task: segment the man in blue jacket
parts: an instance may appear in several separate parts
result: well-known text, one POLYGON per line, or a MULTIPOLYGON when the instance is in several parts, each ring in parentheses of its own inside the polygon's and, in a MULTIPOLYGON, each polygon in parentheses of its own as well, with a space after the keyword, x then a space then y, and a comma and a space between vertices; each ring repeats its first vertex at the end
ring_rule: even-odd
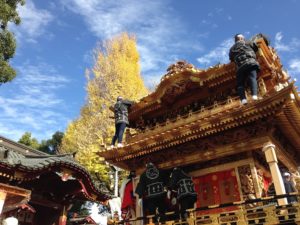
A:
POLYGON ((112 139, 111 146, 113 148, 117 140, 118 142, 117 147, 123 147, 122 140, 123 140, 123 136, 126 126, 129 125, 128 116, 128 111, 129 107, 133 104, 133 102, 128 100, 124 100, 121 96, 119 96, 113 108, 115 120, 115 133, 112 139))
POLYGON ((235 63, 237 67, 237 91, 242 103, 243 104, 247 104, 247 100, 245 94, 245 84, 248 80, 250 85, 252 98, 253 100, 257 100, 257 73, 259 70, 259 64, 256 59, 256 52, 259 50, 255 42, 245 41, 243 34, 236 34, 235 37, 235 44, 231 48, 229 53, 229 57, 231 61, 235 63))

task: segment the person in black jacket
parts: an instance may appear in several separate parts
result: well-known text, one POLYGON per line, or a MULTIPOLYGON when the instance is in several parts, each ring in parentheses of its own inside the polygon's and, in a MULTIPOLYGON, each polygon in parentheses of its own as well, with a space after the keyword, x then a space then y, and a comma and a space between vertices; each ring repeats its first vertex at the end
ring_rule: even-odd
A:
MULTIPOLYGON (((175 167, 170 175, 169 188, 172 191, 176 191, 177 193, 177 198, 180 208, 180 214, 182 219, 186 219, 188 217, 188 213, 185 210, 190 209, 194 208, 194 205, 197 200, 197 194, 195 191, 194 184, 192 178, 188 175, 181 169, 177 167, 175 167)), ((168 193, 168 199, 170 195, 170 190, 168 193)))
POLYGON ((115 121, 115 133, 112 139, 111 146, 113 148, 117 140, 118 142, 117 148, 118 147, 123 147, 122 140, 123 140, 123 136, 126 126, 129 125, 128 116, 128 111, 129 107, 133 104, 133 102, 128 100, 124 100, 121 96, 119 96, 113 108, 115 121))
POLYGON ((252 97, 253 100, 257 100, 257 73, 259 70, 259 64, 256 58, 256 52, 259 50, 255 42, 245 41, 243 34, 236 34, 235 37, 235 44, 231 48, 229 54, 230 61, 234 62, 237 67, 237 91, 242 103, 243 104, 247 104, 247 100, 245 94, 245 81, 249 81, 252 97))
POLYGON ((159 214, 162 220, 164 219, 164 215, 166 206, 165 204, 166 190, 165 185, 166 187, 165 177, 163 173, 151 162, 146 164, 146 170, 142 174, 136 188, 135 192, 139 197, 139 205, 141 205, 142 198, 144 201, 144 210, 148 212, 148 215, 155 215, 159 214))

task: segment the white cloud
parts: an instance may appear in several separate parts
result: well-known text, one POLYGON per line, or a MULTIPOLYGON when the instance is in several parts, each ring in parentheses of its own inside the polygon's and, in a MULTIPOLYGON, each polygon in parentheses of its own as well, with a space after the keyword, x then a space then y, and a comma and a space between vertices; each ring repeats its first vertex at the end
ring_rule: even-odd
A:
POLYGON ((223 13, 224 11, 224 9, 222 8, 216 8, 215 11, 219 14, 223 13))
POLYGON ((111 1, 105 0, 101 1, 91 0, 63 0, 64 7, 72 11, 77 14, 82 15, 90 31, 96 36, 102 39, 109 38, 122 32, 136 33, 138 46, 141 58, 141 65, 142 73, 147 78, 152 77, 156 82, 161 77, 173 58, 171 57, 180 52, 183 48, 188 49, 188 46, 195 46, 186 35, 184 27, 182 23, 172 11, 168 4, 168 1, 152 0, 153 1, 143 0, 127 0, 111 1), (184 36, 186 38, 180 38, 184 36))
POLYGON ((160 1, 132 0, 108 1, 82 0, 64 0, 65 7, 72 10, 74 12, 82 15, 89 26, 89 29, 99 37, 107 38, 126 30, 141 31, 146 32, 158 30, 161 32, 167 32, 169 29, 161 29, 164 25, 166 21, 164 20, 166 15, 162 10, 167 10, 162 8, 164 5, 160 1), (162 25, 157 23, 162 21, 162 25))
POLYGON ((293 52, 297 51, 300 46, 300 40, 296 38, 292 38, 292 40, 288 43, 283 43, 282 38, 283 40, 283 36, 282 32, 277 32, 275 36, 275 49, 279 52, 293 52))
POLYGON ((47 32, 47 26, 52 20, 53 22, 54 17, 48 10, 42 9, 38 9, 31 0, 26 0, 26 4, 23 6, 19 6, 17 9, 19 14, 21 18, 21 24, 17 26, 16 26, 12 24, 11 23, 12 29, 16 35, 19 42, 24 40, 30 42, 36 42, 36 39, 40 36, 46 33, 48 38, 52 38, 54 34, 48 33, 47 32))
POLYGON ((17 128, 6 121, 1 121, 0 119, 0 125, 1 135, 14 140, 16 141, 25 133, 22 130, 17 128), (15 137, 17 138, 14 138, 15 137))
POLYGON ((219 46, 212 50, 208 53, 196 59, 200 63, 201 67, 205 68, 212 65, 219 63, 227 63, 228 61, 228 55, 230 47, 233 45, 233 39, 231 38, 224 40, 219 46))
POLYGON ((39 139, 43 138, 54 133, 53 127, 64 129, 66 119, 62 112, 65 108, 65 103, 61 97, 57 94, 60 89, 66 86, 70 81, 58 73, 51 65, 41 63, 43 64, 33 65, 25 64, 17 68, 19 75, 13 82, 1 87, 5 93, 0 96, 0 126, 1 134, 17 141, 26 130, 32 132, 33 136, 39 139))
POLYGON ((290 60, 288 64, 288 70, 289 74, 295 78, 300 77, 300 58, 297 58, 290 60))

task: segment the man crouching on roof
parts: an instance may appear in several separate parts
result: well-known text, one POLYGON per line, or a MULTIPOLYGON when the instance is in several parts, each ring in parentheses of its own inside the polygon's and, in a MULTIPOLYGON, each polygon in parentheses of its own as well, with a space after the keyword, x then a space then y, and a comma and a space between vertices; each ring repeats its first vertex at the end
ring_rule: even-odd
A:
POLYGON ((259 70, 259 64, 256 58, 256 52, 258 51, 258 47, 255 42, 245 41, 243 34, 238 34, 234 36, 235 40, 235 44, 231 48, 229 54, 230 61, 235 62, 237 69, 236 77, 237 75, 237 91, 240 98, 242 104, 247 104, 247 100, 245 94, 245 84, 248 80, 250 85, 252 98, 253 100, 257 100, 257 73, 259 70))

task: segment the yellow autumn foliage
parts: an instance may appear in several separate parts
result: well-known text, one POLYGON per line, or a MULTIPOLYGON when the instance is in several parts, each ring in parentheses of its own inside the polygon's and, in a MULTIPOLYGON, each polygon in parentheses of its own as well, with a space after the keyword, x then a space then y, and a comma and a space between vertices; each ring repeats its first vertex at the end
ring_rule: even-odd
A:
POLYGON ((103 180, 108 180, 107 171, 107 167, 103 161, 96 154, 105 145, 109 145, 114 131, 114 120, 112 119, 113 113, 109 109, 116 101, 117 96, 122 96, 127 99, 135 101, 146 95, 148 91, 144 84, 140 74, 139 55, 137 50, 135 37, 131 36, 126 33, 121 34, 104 42, 103 45, 95 49, 95 63, 92 69, 86 71, 87 83, 86 89, 87 91, 87 99, 86 104, 82 107, 79 118, 71 122, 67 128, 62 143, 61 151, 68 152, 77 151, 76 157, 80 163, 86 167, 92 174, 96 173, 100 175, 103 180))

